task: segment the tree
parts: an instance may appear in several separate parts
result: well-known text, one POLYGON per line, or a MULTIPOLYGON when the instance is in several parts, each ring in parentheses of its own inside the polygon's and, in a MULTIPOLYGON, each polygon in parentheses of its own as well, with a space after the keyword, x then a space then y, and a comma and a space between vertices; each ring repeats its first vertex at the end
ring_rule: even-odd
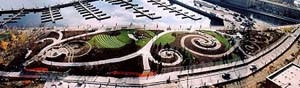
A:
POLYGON ((4 61, 3 57, 0 57, 0 65, 4 63, 4 61))
POLYGON ((170 44, 168 42, 165 46, 164 44, 164 48, 170 48, 170 44))
POLYGON ((28 36, 26 36, 26 34, 22 32, 21 34, 17 35, 18 38, 20 43, 23 43, 21 44, 25 43, 28 36))
POLYGON ((195 58, 193 57, 191 53, 190 53, 184 49, 183 54, 183 61, 182 65, 184 66, 188 66, 194 63, 195 62, 195 58))
POLYGON ((1 39, 1 49, 4 49, 2 50, 7 51, 8 43, 9 42, 3 41, 1 39))
POLYGON ((160 43, 159 42, 158 49, 159 51, 162 47, 162 44, 160 43))
POLYGON ((162 68, 163 68, 162 62, 160 62, 158 66, 158 70, 157 68, 159 74, 160 73, 162 72, 162 68))
POLYGON ((155 53, 157 50, 157 46, 158 45, 154 44, 151 50, 153 50, 155 53))
POLYGON ((16 35, 12 33, 11 34, 11 39, 12 41, 16 41, 17 39, 16 35))

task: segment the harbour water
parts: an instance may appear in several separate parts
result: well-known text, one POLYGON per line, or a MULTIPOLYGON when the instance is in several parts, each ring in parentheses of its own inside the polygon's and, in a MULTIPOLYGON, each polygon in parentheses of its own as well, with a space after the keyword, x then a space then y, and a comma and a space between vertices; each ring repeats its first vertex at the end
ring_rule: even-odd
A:
MULTIPOLYGON (((86 20, 75 8, 74 6, 65 7, 60 9, 60 13, 64 19, 54 21, 56 23, 49 22, 41 23, 42 12, 30 12, 23 17, 15 23, 9 23, 5 25, 11 27, 40 27, 38 26, 45 27, 50 27, 54 26, 61 27, 66 27, 70 26, 74 27, 79 26, 89 26, 93 27, 114 26, 123 26, 132 24, 132 25, 149 28, 157 28, 155 27, 164 28, 170 28, 174 29, 189 28, 197 29, 209 27, 210 25, 210 19, 201 15, 179 6, 174 5, 170 7, 176 7, 177 11, 181 9, 191 15, 195 15, 195 17, 203 18, 200 20, 193 20, 186 18, 182 20, 182 16, 175 16, 175 13, 170 13, 169 10, 163 10, 163 8, 158 8, 157 5, 153 5, 145 0, 133 0, 132 3, 136 4, 140 7, 142 7, 146 10, 149 10, 149 13, 155 13, 155 16, 161 16, 161 19, 152 20, 146 17, 136 17, 137 13, 132 13, 135 11, 132 9, 125 9, 125 7, 120 7, 120 5, 113 5, 110 3, 101 0, 99 1, 94 1, 89 3, 104 13, 112 17, 104 20, 90 19, 86 20)), ((10 1, 5 5, 1 4, 0 7, 5 7, 5 9, 12 6, 7 4, 17 3, 17 1, 25 2, 24 5, 29 6, 25 8, 30 8, 30 6, 36 6, 54 5, 60 3, 70 2, 72 0, 55 0, 52 2, 50 2, 54 0, 38 1, 22 0, 10 1), (35 3, 28 3, 33 2, 35 3)), ((1 20, 11 14, 1 14, 0 19, 1 20)), ((168 4, 168 0, 163 0, 160 2, 165 2, 168 4)), ((12 7, 18 8, 20 3, 12 7)), ((6 1, 8 0, 0 0, 0 2, 6 1)))
MULTIPOLYGON (((182 16, 176 16, 175 13, 170 13, 170 10, 163 10, 163 8, 148 2, 148 0, 134 0, 130 3, 138 4, 138 7, 143 7, 144 10, 149 10, 148 14, 149 13, 155 13, 155 16, 161 16, 160 19, 153 20, 146 17, 135 17, 139 14, 135 13, 133 9, 124 9, 126 8, 119 5, 112 5, 112 3, 109 3, 104 0, 97 1, 89 1, 90 4, 109 16, 111 16, 111 18, 103 20, 91 19, 86 19, 75 9, 74 5, 58 9, 63 19, 54 21, 56 23, 50 22, 42 23, 41 19, 42 13, 41 11, 35 12, 30 12, 14 23, 8 23, 4 26, 11 27, 54 27, 52 26, 61 27, 71 27, 82 26, 99 27, 103 27, 103 26, 107 27, 132 25, 149 28, 160 28, 164 29, 168 28, 175 29, 180 29, 189 28, 196 29, 207 28, 211 26, 210 22, 213 22, 208 18, 182 7, 175 4, 169 7, 174 7, 178 10, 182 10, 184 12, 188 12, 189 15, 195 15, 195 17, 199 17, 203 19, 199 20, 193 20, 186 18, 182 20, 182 16)), ((0 6, 0 10, 22 9, 23 8, 27 9, 40 7, 41 8, 51 6, 59 5, 76 1, 77 0, 37 0, 31 1, 33 0, 0 0, 1 4, 0 6)), ((243 14, 250 16, 251 14, 255 18, 269 23, 272 25, 278 25, 289 24, 288 22, 280 21, 276 19, 249 12, 243 14)), ((9 15, 14 15, 11 13, 0 13, 0 21, 3 21, 3 19, 9 17, 9 15)), ((192 3, 193 0, 180 0, 186 3, 192 3)), ((168 0, 161 0, 161 2, 166 2, 166 4, 169 4, 168 0)), ((238 12, 243 12, 242 10, 238 12)))

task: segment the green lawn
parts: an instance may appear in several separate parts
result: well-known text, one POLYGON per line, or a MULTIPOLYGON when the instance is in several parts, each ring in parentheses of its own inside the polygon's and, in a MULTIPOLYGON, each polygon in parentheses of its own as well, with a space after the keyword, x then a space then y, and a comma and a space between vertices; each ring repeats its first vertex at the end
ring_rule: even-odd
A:
POLYGON ((161 42, 161 45, 164 45, 169 44, 175 41, 176 38, 173 36, 172 37, 172 33, 167 33, 169 34, 166 34, 157 39, 154 44, 159 45, 161 42))
POLYGON ((204 33, 208 34, 213 36, 223 44, 225 45, 225 49, 230 49, 232 46, 226 38, 219 34, 211 31, 204 31, 204 33))
POLYGON ((150 35, 150 36, 154 37, 156 34, 153 32, 148 30, 144 31, 150 35))
POLYGON ((151 38, 139 39, 140 40, 136 41, 136 45, 140 46, 141 47, 145 46, 156 34, 153 32, 148 30, 144 31, 151 36, 151 38))
POLYGON ((119 40, 123 42, 128 44, 132 42, 132 41, 128 36, 128 34, 130 34, 134 32, 134 30, 121 30, 120 33, 120 35, 116 36, 118 40, 119 40))
POLYGON ((128 30, 124 30, 120 31, 121 33, 117 36, 113 36, 102 34, 97 35, 95 36, 90 40, 89 41, 90 44, 98 48, 119 48, 125 46, 125 45, 130 43, 133 41, 128 37, 128 33, 132 33, 131 32, 130 30, 126 31, 128 30))
MULTIPOLYGON (((119 35, 115 36, 111 36, 102 34, 94 36, 90 41, 89 39, 89 43, 98 48, 119 48, 125 46, 125 45, 130 43, 134 41, 128 37, 128 34, 131 34, 137 30, 127 29, 125 30, 121 30, 119 35)), ((152 38, 153 37, 156 35, 154 32, 150 31, 144 31, 147 33, 152 37, 150 38, 141 39, 136 41, 135 40, 135 44, 142 47, 146 45, 152 38)))
POLYGON ((10 36, 9 33, 0 33, 0 40, 2 40, 6 39, 10 36))
POLYGON ((148 38, 144 39, 140 39, 134 43, 137 43, 135 44, 141 47, 145 46, 151 39, 152 38, 148 38))

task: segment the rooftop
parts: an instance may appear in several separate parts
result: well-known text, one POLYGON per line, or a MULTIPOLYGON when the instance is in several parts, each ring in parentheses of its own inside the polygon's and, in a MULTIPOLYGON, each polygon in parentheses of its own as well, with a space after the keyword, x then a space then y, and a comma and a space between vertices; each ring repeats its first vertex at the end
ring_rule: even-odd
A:
POLYGON ((268 76, 267 79, 271 81, 277 85, 284 88, 299 88, 300 86, 300 67, 296 65, 291 63, 292 64, 289 64, 285 66, 277 71, 268 76))

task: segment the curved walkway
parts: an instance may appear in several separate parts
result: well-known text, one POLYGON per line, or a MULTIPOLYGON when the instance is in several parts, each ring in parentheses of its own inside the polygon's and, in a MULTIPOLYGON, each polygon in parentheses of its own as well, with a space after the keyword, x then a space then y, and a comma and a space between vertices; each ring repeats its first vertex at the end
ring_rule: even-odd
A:
MULTIPOLYGON (((70 63, 66 62, 59 62, 49 61, 45 59, 41 60, 42 63, 48 65, 66 67, 79 66, 83 66, 100 65, 104 64, 115 63, 125 61, 141 55, 142 57, 143 55, 143 61, 144 69, 150 69, 149 63, 148 60, 152 61, 156 61, 155 60, 151 54, 150 51, 151 48, 153 43, 160 37, 168 33, 177 32, 191 32, 193 31, 183 30, 172 30, 170 31, 166 31, 159 34, 151 39, 143 48, 138 51, 128 55, 121 57, 108 59, 106 60, 102 60, 90 62, 74 62, 70 63)), ((85 36, 99 33, 103 32, 107 32, 105 31, 97 31, 91 33, 75 36, 61 40, 57 40, 54 44, 51 44, 42 50, 40 53, 40 54, 44 55, 43 54, 42 52, 48 51, 46 50, 50 48, 48 47, 53 47, 53 46, 64 42, 67 41, 77 38, 85 36)), ((235 48, 239 46, 239 39, 238 42, 231 48, 226 52, 222 54, 214 55, 204 55, 203 53, 204 56, 213 57, 218 57, 232 53, 235 49, 235 48)), ((163 64, 166 65, 173 65, 171 64, 163 64)))
MULTIPOLYGON (((144 60, 142 61, 146 61, 146 58, 148 61, 148 57, 151 56, 150 51, 151 48, 153 43, 160 37, 168 33, 175 32, 179 30, 174 30, 172 31, 166 31, 162 33, 159 34, 151 39, 143 48, 138 51, 128 55, 121 57, 108 59, 106 60, 102 60, 90 62, 74 62, 70 63, 66 62, 59 62, 49 61, 45 59, 41 62, 47 65, 58 66, 68 67, 66 66, 82 66, 99 65, 111 63, 114 63, 123 61, 131 59, 140 55, 145 55, 144 60)), ((81 37, 93 34, 102 33, 100 32, 105 32, 107 31, 103 31, 99 32, 99 31, 91 33, 80 35, 65 39, 55 43, 55 45, 56 45, 65 41, 66 41, 81 37)), ((50 44, 53 46, 48 46, 42 50, 46 51, 48 48, 49 47, 53 47, 54 44, 50 44)), ((148 68, 150 69, 150 67, 145 67, 148 68)), ((183 32, 188 32, 186 31, 185 31, 183 32)), ((146 64, 145 62, 144 66, 146 64)))
MULTIPOLYGON (((161 53, 171 51, 173 55, 173 57, 170 57, 173 58, 174 56, 174 54, 177 58, 177 60, 171 63, 160 62, 156 60, 153 58, 149 58, 149 60, 157 64, 161 64, 160 63, 164 66, 174 66, 181 63, 183 60, 183 56, 180 54, 182 53, 180 53, 176 50, 172 49, 168 50, 166 49, 162 49, 159 53, 161 56, 161 53)), ((171 58, 166 58, 166 59, 170 59, 171 58)))
MULTIPOLYGON (((44 59, 45 59, 44 55, 46 51, 52 48, 52 47, 67 41, 82 37, 90 35, 92 35, 100 33, 105 32, 105 30, 97 30, 97 31, 89 33, 76 36, 73 36, 68 38, 62 39, 63 34, 58 32, 58 33, 60 37, 57 39, 53 38, 49 39, 51 38, 45 38, 48 39, 53 40, 53 43, 52 43, 45 47, 35 56, 29 60, 22 64, 25 66, 29 65, 30 64, 35 61, 40 61, 44 59), (41 58, 42 57, 44 58, 41 58)), ((41 39, 44 40, 46 39, 41 39)))
MULTIPOLYGON (((241 41, 237 39, 235 45, 228 50, 224 53, 212 55, 204 54, 194 51, 188 48, 184 48, 187 50, 192 53, 202 56, 215 58, 220 57, 222 57, 228 55, 234 51, 238 46, 239 48, 240 42, 241 41)), ((186 47, 184 43, 185 43, 185 41, 181 41, 180 43, 182 47, 186 47)), ((182 38, 183 40, 188 37, 190 36, 185 36, 182 38)))

